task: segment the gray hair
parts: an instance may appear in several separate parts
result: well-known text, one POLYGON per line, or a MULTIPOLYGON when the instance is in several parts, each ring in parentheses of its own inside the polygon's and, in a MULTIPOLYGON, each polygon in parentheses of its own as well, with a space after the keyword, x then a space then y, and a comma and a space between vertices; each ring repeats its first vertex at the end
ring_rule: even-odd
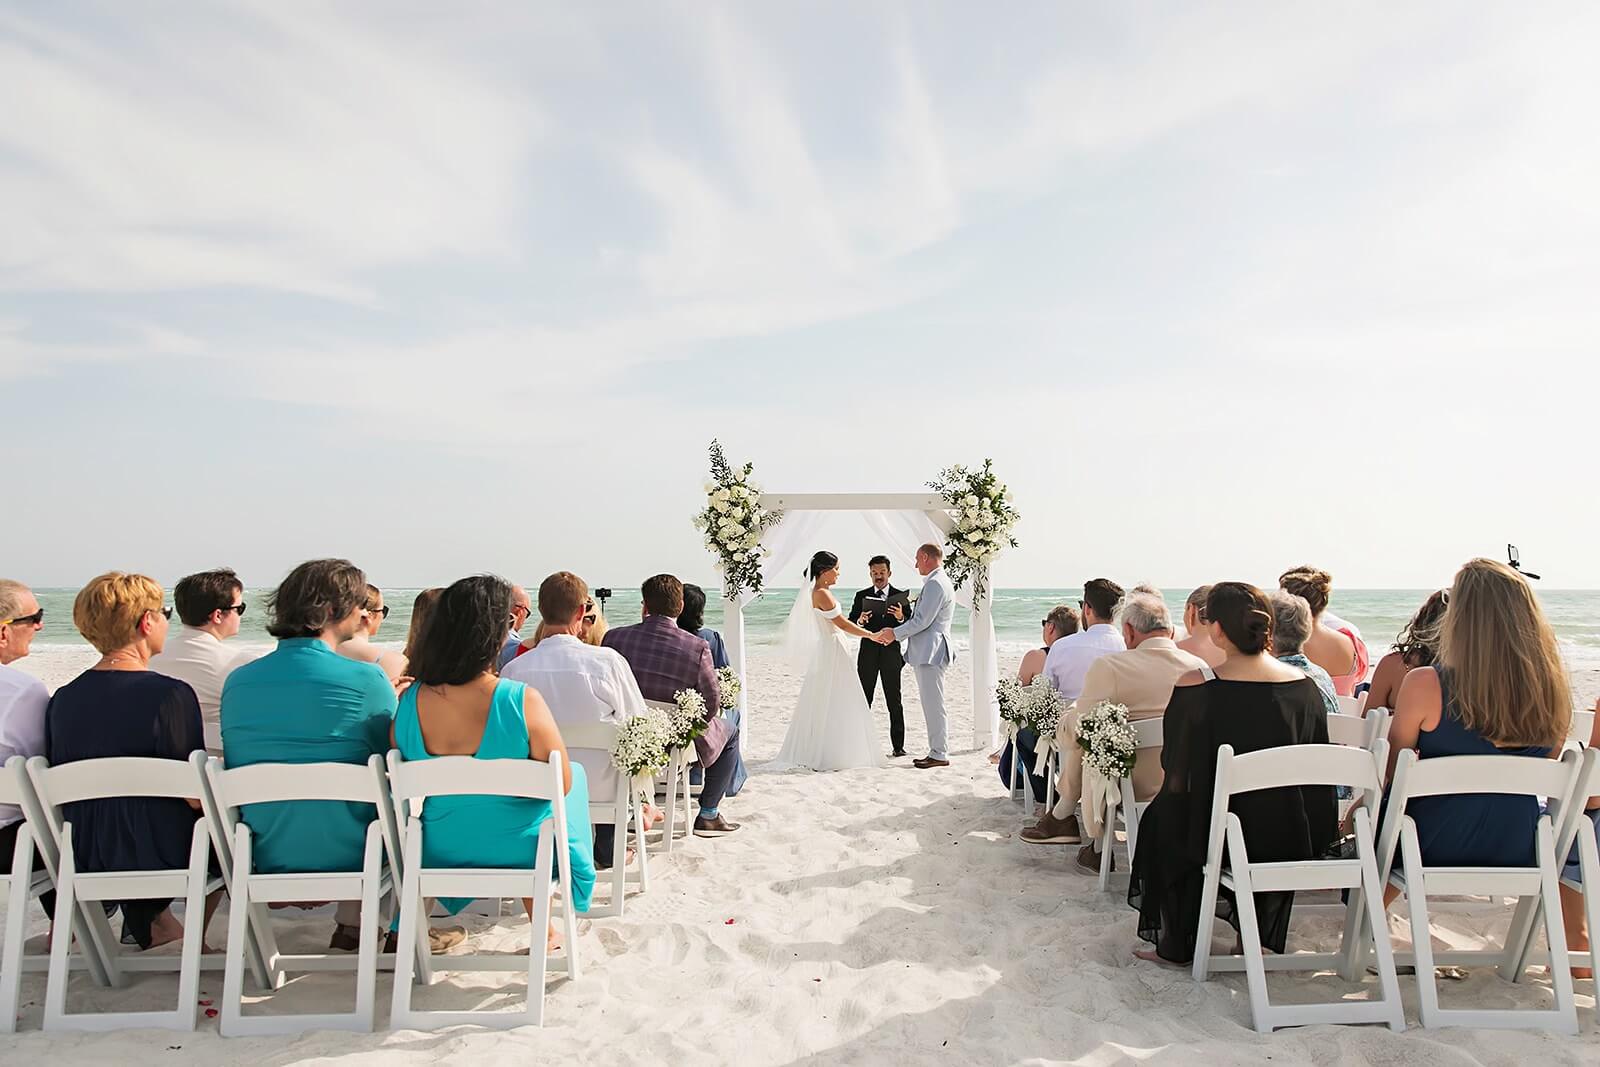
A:
POLYGON ((1274 617, 1272 636, 1273 655, 1281 657, 1300 653, 1313 628, 1313 618, 1309 602, 1304 598, 1280 589, 1270 594, 1268 598, 1274 617))
POLYGON ((1134 593, 1124 601, 1121 611, 1121 621, 1136 633, 1143 635, 1174 630, 1171 615, 1164 601, 1147 593, 1134 593))
POLYGON ((24 595, 29 592, 29 588, 23 583, 7 579, 0 579, 0 619, 10 619, 19 611, 24 601, 24 595))
POLYGON ((1152 583, 1145 582, 1137 585, 1127 592, 1130 595, 1141 594, 1153 596, 1159 599, 1163 599, 1162 591, 1152 583))

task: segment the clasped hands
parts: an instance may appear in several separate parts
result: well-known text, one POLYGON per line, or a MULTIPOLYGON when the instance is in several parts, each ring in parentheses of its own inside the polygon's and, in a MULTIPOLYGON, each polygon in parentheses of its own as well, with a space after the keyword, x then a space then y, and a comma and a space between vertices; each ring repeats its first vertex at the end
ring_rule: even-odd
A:
POLYGON ((892 628, 887 628, 871 635, 871 640, 882 645, 888 645, 895 642, 894 632, 892 628))

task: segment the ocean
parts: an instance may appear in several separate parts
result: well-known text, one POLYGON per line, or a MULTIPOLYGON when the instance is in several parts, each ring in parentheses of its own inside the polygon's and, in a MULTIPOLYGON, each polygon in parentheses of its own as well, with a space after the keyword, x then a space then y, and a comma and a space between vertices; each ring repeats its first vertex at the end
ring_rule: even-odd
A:
MULTIPOLYGON (((1337 589, 1330 610, 1360 629, 1376 661, 1431 590, 1373 590, 1337 589)), ((1538 590, 1538 595, 1557 633, 1570 670, 1600 670, 1600 590, 1538 590)), ((994 615, 998 641, 1004 646, 1034 644, 1040 639, 1040 621, 1055 604, 1077 604, 1081 589, 998 589, 995 594, 994 615)), ((48 588, 34 590, 46 614, 44 630, 34 639, 37 646, 86 644, 70 622, 75 589, 48 588)), ((795 589, 772 590, 745 608, 747 639, 754 645, 774 643, 796 595, 795 589)), ((393 589, 384 591, 391 613, 377 639, 381 642, 404 642, 416 589, 393 589)), ((271 642, 265 630, 265 602, 270 589, 250 589, 243 595, 248 607, 242 621, 241 642, 271 642)), ((638 589, 619 589, 606 606, 606 616, 613 626, 635 622, 641 615, 638 589)), ((712 590, 706 623, 716 629, 722 623, 722 603, 712 590)), ((1187 589, 1167 592, 1166 599, 1179 620, 1187 589)), ((956 636, 966 633, 967 613, 957 610, 954 627, 956 636)), ((853 588, 841 596, 847 607, 853 588)))

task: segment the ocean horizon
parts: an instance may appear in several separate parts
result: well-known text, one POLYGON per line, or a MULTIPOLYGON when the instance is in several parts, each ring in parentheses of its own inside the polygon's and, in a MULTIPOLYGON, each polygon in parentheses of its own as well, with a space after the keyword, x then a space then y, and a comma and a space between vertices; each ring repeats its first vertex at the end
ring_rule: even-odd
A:
MULTIPOLYGON (((1420 589, 1337 589, 1329 610, 1358 627, 1376 660, 1387 648, 1431 590, 1420 589)), ((1600 590, 1535 590, 1558 636, 1569 670, 1600 670, 1600 590)), ((1032 643, 1040 639, 1040 621, 1055 604, 1076 604, 1082 589, 1052 588, 1000 588, 995 591, 993 608, 997 639, 1004 647, 1032 643)), ((46 614, 45 627, 34 640, 38 647, 87 645, 70 622, 76 588, 49 587, 34 590, 46 614)), ((774 588, 745 607, 747 640, 753 645, 773 644, 799 590, 774 588)), ((392 611, 378 636, 378 642, 403 643, 409 625, 412 603, 420 588, 385 589, 385 601, 392 611)), ((244 643, 271 643, 265 628, 265 600, 272 590, 252 587, 243 594, 247 607, 238 640, 244 643)), ((636 622, 642 613, 639 590, 626 587, 608 601, 604 613, 612 626, 636 622)), ((708 589, 706 624, 714 629, 723 626, 723 604, 714 587, 708 589)), ((1164 598, 1181 624, 1182 607, 1190 589, 1164 591, 1164 598)), ((958 638, 967 632, 967 611, 958 608, 952 629, 958 638)), ((847 608, 855 589, 841 590, 841 600, 847 608)))

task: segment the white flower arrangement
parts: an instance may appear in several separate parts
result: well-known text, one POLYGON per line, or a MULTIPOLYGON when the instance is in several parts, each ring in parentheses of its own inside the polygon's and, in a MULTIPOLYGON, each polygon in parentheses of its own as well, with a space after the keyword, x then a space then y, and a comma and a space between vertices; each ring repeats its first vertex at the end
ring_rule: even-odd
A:
POLYGON ((670 714, 671 740, 670 749, 675 750, 684 748, 704 732, 708 714, 705 700, 697 690, 685 689, 674 693, 674 709, 670 714))
POLYGON ((629 718, 619 727, 611 754, 612 766, 632 782, 642 791, 650 786, 652 778, 668 764, 673 730, 671 721, 664 712, 650 708, 645 713, 629 718))
POLYGON ((1035 750, 1035 774, 1043 775, 1056 748, 1057 732, 1061 716, 1066 712, 1068 702, 1045 680, 1037 679, 1034 684, 1023 689, 1023 706, 1021 712, 1025 726, 1033 730, 1037 735, 1035 750))
POLYGON ((1076 732, 1079 747, 1084 750, 1083 763, 1111 781, 1131 775, 1137 756, 1137 735, 1129 723, 1127 706, 1109 701, 1101 701, 1080 717, 1076 732))
POLYGON ((1014 678, 1002 679, 997 685, 995 692, 1000 718, 1009 739, 1014 739, 1017 733, 1025 724, 1023 713, 1028 694, 1026 689, 1014 678))
POLYGON ((742 690, 742 683, 738 674, 732 666, 717 669, 717 674, 719 686, 720 706, 721 710, 730 710, 737 707, 742 690))
POLYGON ((695 527, 703 532, 706 547, 717 557, 725 595, 737 594, 747 589, 759 594, 762 589, 761 561, 767 552, 760 546, 764 531, 781 520, 782 513, 762 507, 760 489, 749 479, 754 465, 748 462, 737 470, 729 464, 719 442, 714 439, 710 446, 711 479, 705 485, 707 506, 693 518, 695 527))
POLYGON ((971 577, 975 593, 982 597, 988 586, 988 568, 1004 547, 1018 547, 1012 532, 1021 515, 1011 506, 1008 487, 992 473, 992 460, 986 459, 979 470, 974 471, 960 465, 948 468, 929 484, 955 514, 955 524, 949 535, 944 568, 958 589, 971 577))

